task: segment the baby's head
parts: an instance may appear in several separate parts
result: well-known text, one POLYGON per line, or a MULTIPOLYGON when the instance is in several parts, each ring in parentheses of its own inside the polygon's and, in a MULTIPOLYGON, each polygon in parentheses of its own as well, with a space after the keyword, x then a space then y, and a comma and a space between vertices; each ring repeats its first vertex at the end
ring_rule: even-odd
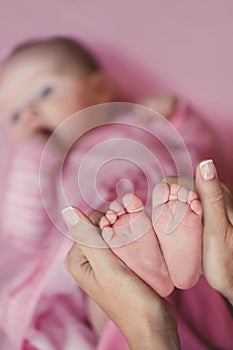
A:
POLYGON ((20 140, 32 135, 34 133, 52 133, 60 123, 73 114, 84 108, 101 103, 110 102, 113 97, 110 85, 106 77, 94 57, 82 46, 76 42, 70 39, 60 37, 29 42, 16 48, 7 59, 3 65, 0 76, 0 105, 3 116, 9 126, 14 138, 20 140))

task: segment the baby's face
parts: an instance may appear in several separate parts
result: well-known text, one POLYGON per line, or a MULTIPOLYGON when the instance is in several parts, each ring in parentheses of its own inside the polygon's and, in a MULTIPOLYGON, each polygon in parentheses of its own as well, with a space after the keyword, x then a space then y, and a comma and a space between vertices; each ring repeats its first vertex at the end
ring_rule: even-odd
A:
MULTIPOLYGON (((62 63, 60 58, 51 53, 38 55, 32 54, 21 57, 14 57, 6 66, 2 74, 0 84, 0 105, 4 119, 7 123, 10 129, 12 135, 15 140, 20 140, 37 133, 51 134, 61 122, 76 112, 84 108, 92 105, 98 103, 93 88, 92 90, 91 76, 72 68, 68 68, 64 69, 64 63, 62 63)), ((81 119, 77 124, 76 132, 78 137, 78 129, 82 130, 81 119)))

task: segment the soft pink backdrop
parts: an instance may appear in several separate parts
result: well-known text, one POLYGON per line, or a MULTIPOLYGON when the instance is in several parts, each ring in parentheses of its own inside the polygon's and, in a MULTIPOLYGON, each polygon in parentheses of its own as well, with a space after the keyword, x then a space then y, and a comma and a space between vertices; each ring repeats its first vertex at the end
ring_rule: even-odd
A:
MULTIPOLYGON (((152 93, 158 90, 174 92, 184 97, 193 103, 215 127, 224 143, 224 150, 225 164, 229 164, 229 169, 225 173, 225 179, 231 180, 232 175, 231 158, 231 151, 233 144, 233 100, 232 96, 233 88, 233 47, 232 43, 233 23, 232 17, 233 9, 233 0, 127 0, 100 0, 96 1, 80 0, 43 0, 39 1, 25 0, 2 0, 0 7, 0 38, 1 46, 0 59, 4 57, 14 45, 28 38, 58 34, 71 35, 83 40, 97 55, 115 82, 125 95, 132 99, 152 93)), ((5 157, 1 147, 0 161, 5 157)))
MULTIPOLYGON (((96 53, 116 84, 126 96, 132 99, 158 91, 167 91, 176 93, 193 103, 215 127, 220 136, 224 146, 223 150, 219 147, 225 166, 220 177, 233 183, 232 151, 233 147, 233 68, 233 42, 232 38, 233 28, 233 0, 91 0, 0 0, 0 61, 18 43, 29 38, 59 34, 76 36, 89 46, 96 53)), ((4 184, 4 169, 8 159, 8 151, 9 147, 5 133, 0 125, 0 198, 4 184)))

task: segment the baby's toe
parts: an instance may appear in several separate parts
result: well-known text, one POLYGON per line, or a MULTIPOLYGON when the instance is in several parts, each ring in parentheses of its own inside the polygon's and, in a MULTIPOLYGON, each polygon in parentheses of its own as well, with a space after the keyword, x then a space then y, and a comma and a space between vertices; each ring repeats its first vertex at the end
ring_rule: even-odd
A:
POLYGON ((174 183, 170 185, 170 189, 169 200, 177 200, 178 198, 178 193, 180 189, 180 185, 176 183, 174 183))
POLYGON ((112 227, 108 226, 107 226, 103 228, 102 231, 102 236, 104 240, 106 243, 110 243, 112 240, 114 236, 114 231, 112 227))
POLYGON ((116 221, 118 217, 115 211, 114 211, 110 209, 109 209, 106 214, 106 217, 111 225, 113 225, 116 221))
POLYGON ((136 213, 144 210, 144 206, 141 200, 135 195, 131 193, 127 193, 123 198, 123 203, 128 213, 136 213))
POLYGON ((102 216, 100 220, 99 225, 102 230, 106 227, 110 226, 110 222, 109 221, 106 217, 107 216, 102 216))
POLYGON ((193 211, 194 212, 198 215, 201 215, 202 213, 202 206, 200 201, 196 199, 194 200, 190 203, 190 207, 193 211))
POLYGON ((113 211, 118 215, 116 216, 120 216, 124 214, 125 214, 125 210, 122 205, 120 205, 117 201, 113 201, 113 203, 112 201, 109 208, 112 212, 113 211))
POLYGON ((186 188, 182 187, 181 186, 178 192, 178 200, 181 202, 186 203, 188 202, 188 198, 189 192, 186 188))
POLYGON ((152 194, 152 199, 153 207, 158 206, 167 202, 168 202, 169 198, 170 190, 169 185, 166 183, 158 183, 154 188, 152 194))

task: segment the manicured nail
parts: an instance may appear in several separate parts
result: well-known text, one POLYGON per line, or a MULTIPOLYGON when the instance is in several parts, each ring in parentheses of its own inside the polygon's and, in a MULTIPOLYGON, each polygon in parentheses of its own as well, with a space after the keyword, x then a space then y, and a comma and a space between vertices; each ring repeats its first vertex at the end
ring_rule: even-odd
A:
POLYGON ((215 167, 212 159, 210 159, 205 161, 204 161, 200 163, 200 168, 201 174, 204 180, 209 180, 214 178, 215 176, 215 167))
POLYGON ((70 206, 68 207, 63 209, 62 212, 63 217, 67 225, 71 226, 75 226, 79 221, 80 219, 75 210, 72 206, 70 206))

